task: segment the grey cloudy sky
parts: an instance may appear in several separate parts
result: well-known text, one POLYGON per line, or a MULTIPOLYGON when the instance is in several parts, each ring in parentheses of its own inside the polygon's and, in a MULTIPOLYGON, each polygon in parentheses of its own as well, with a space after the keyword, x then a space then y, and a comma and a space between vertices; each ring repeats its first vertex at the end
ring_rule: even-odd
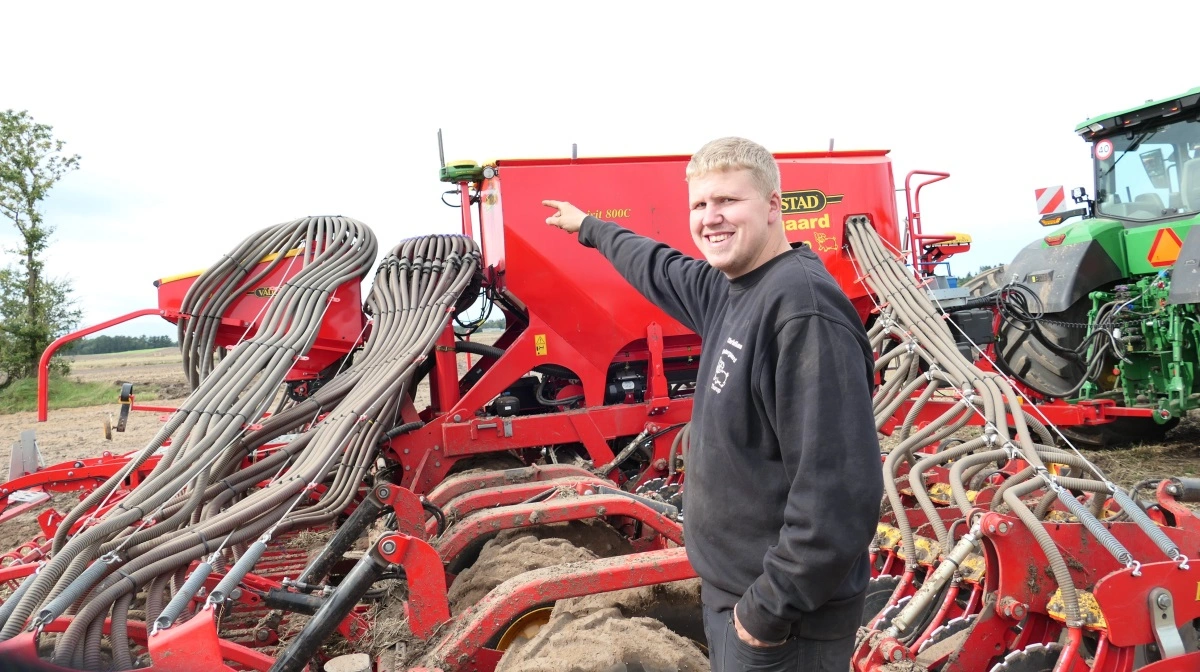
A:
MULTIPOLYGON (((1072 129, 1089 117, 1200 86, 1194 61, 1165 39, 1172 25, 1196 24, 1200 11, 1194 2, 1138 2, 1136 15, 1150 26, 1130 32, 1129 4, 1097 2, 976 3, 612 2, 369 3, 3 3, 7 65, 0 89, 0 109, 26 109, 83 157, 80 169, 61 182, 45 205, 46 220, 58 227, 48 264, 50 274, 72 278, 87 324, 155 303, 155 278, 205 267, 252 230, 305 215, 341 213, 372 226, 385 250, 409 236, 458 230, 458 212, 441 204, 435 133, 445 133, 447 159, 568 155, 574 142, 582 155, 689 154, 710 138, 732 134, 751 137, 776 151, 822 150, 835 137, 837 149, 889 148, 898 182, 912 168, 950 171, 952 177, 922 192, 926 231, 965 231, 975 238, 975 251, 954 261, 955 273, 1002 261, 1046 231, 1037 226, 1033 190, 1046 185, 1091 186, 1089 150, 1072 129)), ((163 320, 143 318, 111 333, 173 333, 163 320)), ((11 224, 2 224, 0 245, 16 242, 11 224)))

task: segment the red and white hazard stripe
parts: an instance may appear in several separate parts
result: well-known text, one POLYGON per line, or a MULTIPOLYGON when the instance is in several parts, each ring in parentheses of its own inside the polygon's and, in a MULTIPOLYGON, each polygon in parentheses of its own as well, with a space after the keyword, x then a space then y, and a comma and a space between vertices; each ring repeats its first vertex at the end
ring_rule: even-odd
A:
POLYGON ((1065 202, 1065 193, 1063 185, 1041 189, 1035 189, 1035 195, 1039 214, 1044 215, 1051 214, 1058 211, 1065 202))

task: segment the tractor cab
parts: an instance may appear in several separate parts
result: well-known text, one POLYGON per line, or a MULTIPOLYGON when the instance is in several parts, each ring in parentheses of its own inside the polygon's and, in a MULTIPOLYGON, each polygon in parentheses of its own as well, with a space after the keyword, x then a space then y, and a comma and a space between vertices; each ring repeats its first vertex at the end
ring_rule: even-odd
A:
POLYGON ((1079 135, 1092 143, 1095 175, 1095 215, 1101 218, 1119 220, 1128 228, 1152 222, 1192 217, 1200 211, 1200 88, 1194 88, 1182 96, 1148 103, 1133 109, 1088 120, 1076 128, 1079 135))

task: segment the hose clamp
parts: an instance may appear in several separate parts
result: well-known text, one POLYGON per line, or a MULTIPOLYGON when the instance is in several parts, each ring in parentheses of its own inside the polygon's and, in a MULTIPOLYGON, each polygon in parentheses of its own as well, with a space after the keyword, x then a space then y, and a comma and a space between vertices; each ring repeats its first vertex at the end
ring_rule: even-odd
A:
POLYGON ((1047 482, 1051 490, 1057 494, 1061 494, 1066 491, 1058 481, 1056 477, 1049 473, 1049 472, 1043 465, 1036 468, 1037 473, 1047 482))
MULTIPOLYGON (((983 432, 985 443, 989 446, 994 446, 997 440, 999 432, 995 424, 989 421, 985 424, 983 432)), ((1010 441, 1008 445, 1012 445, 1010 441)))

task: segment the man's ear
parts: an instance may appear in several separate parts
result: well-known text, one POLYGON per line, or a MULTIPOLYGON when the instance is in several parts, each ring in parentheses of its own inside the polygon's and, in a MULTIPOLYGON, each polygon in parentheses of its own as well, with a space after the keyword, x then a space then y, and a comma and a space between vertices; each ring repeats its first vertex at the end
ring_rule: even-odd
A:
POLYGON ((774 225, 782 225, 782 202, 780 190, 774 190, 768 200, 769 205, 768 220, 769 224, 774 225))

